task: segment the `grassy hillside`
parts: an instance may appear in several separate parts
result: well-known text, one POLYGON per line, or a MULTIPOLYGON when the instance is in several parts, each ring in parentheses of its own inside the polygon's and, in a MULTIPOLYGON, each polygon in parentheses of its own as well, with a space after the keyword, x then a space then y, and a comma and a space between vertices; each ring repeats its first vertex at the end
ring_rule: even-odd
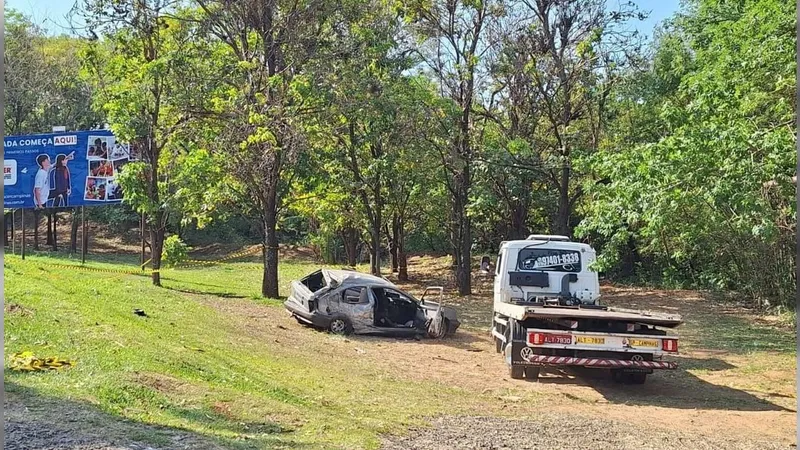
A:
MULTIPOLYGON (((418 415, 452 411, 452 404, 470 403, 464 391, 433 384, 421 386, 396 379, 394 375, 357 362, 346 364, 325 350, 326 342, 344 339, 297 327, 295 332, 315 334, 316 346, 296 351, 289 342, 260 339, 261 335, 241 329, 241 321, 209 305, 209 301, 252 303, 252 299, 216 298, 187 293, 194 290, 228 295, 255 296, 260 287, 258 271, 248 264, 164 272, 164 290, 152 287, 147 277, 54 268, 46 265, 51 259, 33 256, 27 260, 12 259, 5 262, 5 305, 15 305, 5 317, 5 354, 28 349, 42 356, 56 355, 77 360, 76 367, 58 373, 22 374, 6 371, 5 380, 11 391, 25 389, 54 397, 80 399, 127 418, 199 432, 245 448, 273 444, 313 443, 322 447, 376 445, 376 433, 400 429, 418 415), (133 308, 141 308, 151 317, 145 318, 132 314, 133 308)), ((312 269, 310 265, 298 263, 282 265, 283 283, 312 269)), ((91 264, 100 268, 120 268, 104 264, 91 264)), ((278 301, 267 301, 268 305, 280 306, 278 301)))

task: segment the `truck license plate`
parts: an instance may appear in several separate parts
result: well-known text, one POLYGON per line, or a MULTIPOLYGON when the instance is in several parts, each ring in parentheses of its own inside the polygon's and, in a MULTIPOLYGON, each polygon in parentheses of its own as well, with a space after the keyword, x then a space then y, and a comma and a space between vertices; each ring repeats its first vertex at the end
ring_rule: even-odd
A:
POLYGON ((579 344, 588 344, 601 345, 605 343, 605 338, 580 336, 575 340, 579 344))
POLYGON ((656 340, 649 340, 631 339, 631 346, 638 347, 658 347, 659 345, 658 341, 656 340))
POLYGON ((572 344, 572 335, 552 335, 548 334, 544 336, 544 344, 561 344, 568 345, 572 344))

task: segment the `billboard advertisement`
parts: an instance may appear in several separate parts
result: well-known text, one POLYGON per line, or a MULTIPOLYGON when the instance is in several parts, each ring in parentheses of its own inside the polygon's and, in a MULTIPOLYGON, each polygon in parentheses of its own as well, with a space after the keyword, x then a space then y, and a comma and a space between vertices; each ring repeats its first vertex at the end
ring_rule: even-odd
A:
POLYGON ((112 132, 108 130, 92 130, 90 131, 68 132, 18 136, 6 136, 3 141, 4 151, 4 208, 36 208, 86 206, 119 203, 123 200, 123 193, 117 181, 117 177, 129 161, 137 159, 136 151, 126 144, 117 142, 112 132))

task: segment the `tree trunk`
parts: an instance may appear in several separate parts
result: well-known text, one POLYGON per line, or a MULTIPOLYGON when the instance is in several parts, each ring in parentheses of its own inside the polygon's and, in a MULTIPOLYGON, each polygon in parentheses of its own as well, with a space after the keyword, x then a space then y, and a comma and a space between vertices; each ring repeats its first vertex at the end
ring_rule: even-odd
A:
POLYGON ((370 273, 376 276, 380 276, 380 226, 378 221, 378 224, 373 223, 370 229, 370 273))
POLYGON ((10 233, 12 226, 12 216, 11 212, 6 212, 8 213, 4 213, 4 246, 9 246, 11 242, 10 239, 10 233))
POLYGON ((529 235, 526 222, 528 210, 522 202, 518 202, 512 207, 511 214, 511 239, 525 239, 529 235))
POLYGON ((402 220, 398 220, 397 235, 396 233, 395 241, 398 265, 398 281, 408 281, 407 256, 405 252, 405 240, 404 225, 402 220))
POLYGON ((398 250, 398 243, 400 231, 399 228, 400 221, 396 213, 392 216, 392 227, 391 232, 389 235, 389 248, 391 260, 391 269, 392 273, 398 273, 399 269, 398 250))
POLYGON ((272 214, 268 214, 264 224, 264 239, 262 252, 263 262, 262 296, 268 298, 278 298, 279 294, 278 285, 278 242, 276 228, 276 213, 274 210, 272 214))
POLYGON ((341 232, 346 255, 346 262, 348 266, 355 267, 357 263, 358 241, 358 237, 357 230, 352 227, 347 227, 341 232))
POLYGON ((470 221, 466 213, 466 203, 467 199, 462 190, 455 197, 453 216, 454 221, 453 226, 455 233, 453 245, 453 261, 455 265, 456 279, 459 295, 467 295, 471 294, 471 245, 470 221))
POLYGON ((58 250, 57 243, 57 222, 58 218, 56 210, 53 210, 52 215, 51 213, 52 221, 52 248, 53 252, 58 250))
POLYGON ((52 245, 53 241, 52 222, 52 214, 49 210, 46 213, 47 218, 47 222, 46 241, 45 245, 52 245))
POLYGON ((571 213, 570 209, 569 188, 570 171, 569 167, 563 167, 562 171, 559 190, 559 199, 557 215, 554 228, 556 234, 571 237, 571 233, 569 220, 571 213))
POLYGON ((158 211, 153 218, 153 221, 150 225, 151 247, 152 280, 152 285, 161 287, 160 271, 162 258, 165 229, 163 226, 163 217, 164 213, 162 211, 158 211))
POLYGON ((262 296, 268 298, 278 298, 279 294, 278 277, 278 255, 277 220, 278 215, 277 202, 277 198, 279 170, 276 163, 271 169, 270 175, 266 181, 267 185, 266 187, 265 209, 263 212, 264 223, 263 224, 263 234, 264 240, 262 244, 263 263, 262 296))
POLYGON ((79 213, 78 208, 73 208, 71 229, 70 234, 70 249, 71 253, 75 253, 77 250, 77 236, 80 223, 80 217, 79 213))

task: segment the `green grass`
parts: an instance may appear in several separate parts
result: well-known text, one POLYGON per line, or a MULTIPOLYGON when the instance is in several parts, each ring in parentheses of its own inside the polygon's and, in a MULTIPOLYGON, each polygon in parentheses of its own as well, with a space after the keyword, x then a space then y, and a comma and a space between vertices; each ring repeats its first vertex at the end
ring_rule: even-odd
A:
MULTIPOLYGON (((253 299, 215 298, 198 292, 258 298, 261 272, 251 262, 188 270, 167 270, 163 273, 165 289, 154 288, 147 277, 53 267, 49 264, 73 264, 67 260, 34 255, 25 261, 12 257, 5 260, 5 303, 23 306, 25 312, 5 313, 5 355, 27 349, 42 357, 57 356, 77 360, 76 367, 58 372, 35 374, 5 371, 5 384, 21 394, 86 402, 115 417, 187 430, 219 440, 228 448, 264 448, 301 446, 355 448, 377 446, 379 433, 400 431, 423 416, 453 411, 455 404, 474 409, 480 396, 442 385, 412 383, 367 363, 342 361, 325 352, 326 340, 341 339, 321 333, 313 336, 318 343, 311 349, 294 349, 289 342, 278 344, 257 333, 242 332, 244 319, 220 311, 202 300, 254 303, 253 299), (150 318, 134 316, 133 308, 145 309, 150 318)), ((281 295, 287 295, 289 281, 311 271, 315 265, 296 263, 281 265, 281 295)), ((119 270, 119 264, 93 262, 86 266, 119 270)), ((282 309, 280 301, 257 300, 261 304, 282 309)))

